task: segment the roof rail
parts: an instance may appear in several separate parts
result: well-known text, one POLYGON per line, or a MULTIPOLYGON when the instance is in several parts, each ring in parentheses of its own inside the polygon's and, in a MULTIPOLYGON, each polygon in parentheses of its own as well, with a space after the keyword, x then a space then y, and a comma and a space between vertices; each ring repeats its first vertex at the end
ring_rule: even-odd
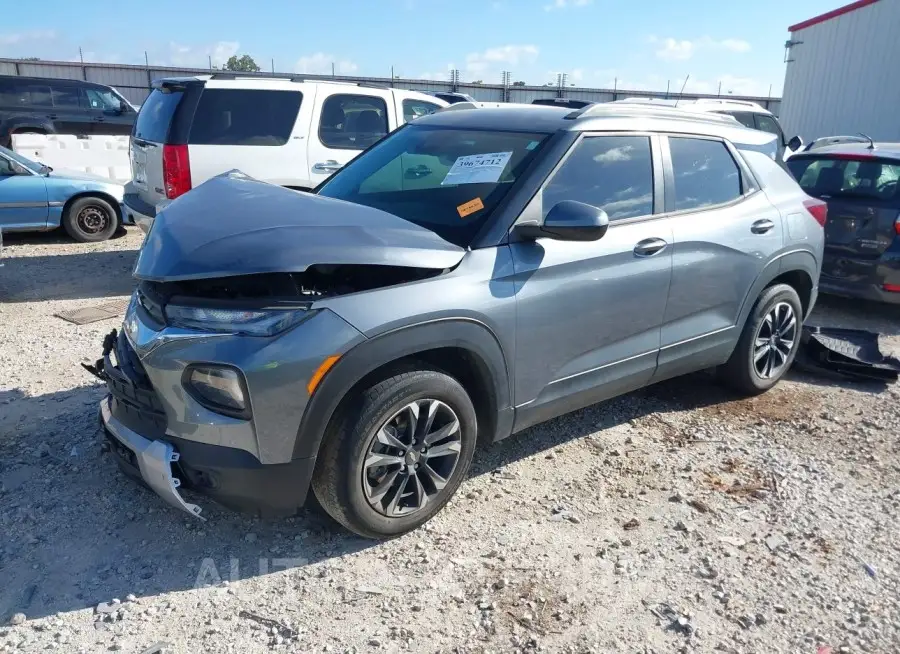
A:
POLYGON ((731 104, 757 108, 761 108, 761 105, 755 102, 749 101, 724 98, 701 98, 689 102, 697 104, 731 104))
POLYGON ((610 102, 590 105, 582 109, 570 113, 564 118, 572 120, 591 117, 627 117, 642 116, 674 119, 699 122, 710 122, 736 126, 740 126, 734 116, 695 111, 679 107, 641 103, 628 103, 610 102))
POLYGON ((820 137, 812 141, 800 150, 803 152, 809 151, 815 148, 841 144, 851 143, 868 144, 868 149, 876 149, 876 145, 871 137, 861 133, 858 135, 836 136, 820 137))
POLYGON ((209 76, 209 79, 231 80, 242 79, 265 80, 277 80, 294 82, 299 83, 317 83, 340 84, 359 87, 385 89, 390 88, 386 86, 362 82, 327 79, 312 79, 297 75, 282 75, 242 73, 215 73, 209 76))

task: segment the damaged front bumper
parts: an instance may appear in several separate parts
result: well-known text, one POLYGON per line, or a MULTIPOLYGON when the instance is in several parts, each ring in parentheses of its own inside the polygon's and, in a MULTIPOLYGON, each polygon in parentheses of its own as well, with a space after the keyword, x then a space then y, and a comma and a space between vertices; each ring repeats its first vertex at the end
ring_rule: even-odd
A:
POLYGON ((100 403, 100 416, 105 430, 116 441, 115 445, 126 448, 127 452, 116 448, 116 452, 123 464, 136 470, 143 481, 168 504, 203 520, 200 507, 184 500, 178 491, 182 481, 173 475, 172 465, 178 463, 180 456, 171 443, 161 440, 150 440, 133 431, 113 417, 111 409, 112 397, 107 395, 100 403))

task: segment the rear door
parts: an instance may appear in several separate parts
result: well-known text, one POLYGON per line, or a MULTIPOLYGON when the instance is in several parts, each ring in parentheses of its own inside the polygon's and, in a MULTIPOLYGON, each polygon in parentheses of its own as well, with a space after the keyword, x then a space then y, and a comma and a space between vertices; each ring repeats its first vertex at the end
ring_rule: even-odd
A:
POLYGON ((313 85, 288 82, 275 88, 271 81, 263 88, 225 86, 210 79, 201 95, 192 122, 188 139, 192 183, 195 187, 213 176, 235 169, 262 181, 284 186, 311 188, 307 173, 306 146, 314 98, 309 92, 315 89, 313 85))
POLYGON ((339 85, 319 84, 316 96, 312 129, 310 130, 308 151, 309 175, 314 185, 321 183, 362 151, 377 142, 399 124, 391 92, 387 90, 347 87, 339 85))
POLYGON ((822 272, 831 275, 843 276, 838 268, 846 265, 845 259, 878 259, 892 243, 896 235, 896 226, 900 213, 900 192, 897 187, 900 180, 900 162, 865 154, 849 154, 833 155, 824 154, 816 156, 795 155, 787 161, 787 165, 806 193, 825 201, 829 207, 825 229, 826 256, 822 272))
POLYGON ((781 215, 738 162, 738 154, 723 139, 700 136, 671 135, 663 139, 663 150, 671 162, 666 168, 666 203, 674 235, 672 256, 673 274, 662 331, 658 378, 665 378, 703 367, 722 363, 721 356, 727 357, 737 336, 737 322, 745 296, 764 267, 782 247, 784 238, 781 215))

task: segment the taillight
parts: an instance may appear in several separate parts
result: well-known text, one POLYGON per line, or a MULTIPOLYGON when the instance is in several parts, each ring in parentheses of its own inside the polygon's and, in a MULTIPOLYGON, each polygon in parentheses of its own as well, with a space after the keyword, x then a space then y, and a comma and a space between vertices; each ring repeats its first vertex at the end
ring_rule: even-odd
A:
POLYGON ((900 215, 898 215, 898 216, 895 220, 894 225, 894 229, 896 234, 900 235, 900 215))
POLYGON ((807 210, 818 223, 824 228, 827 218, 827 204, 823 201, 811 198, 803 201, 803 204, 807 210))
POLYGON ((886 292, 891 292, 896 293, 900 292, 900 284, 885 284, 884 283, 883 288, 886 292))
POLYGON ((163 178, 165 191, 167 199, 174 199, 192 189, 189 155, 187 145, 163 145, 163 178))

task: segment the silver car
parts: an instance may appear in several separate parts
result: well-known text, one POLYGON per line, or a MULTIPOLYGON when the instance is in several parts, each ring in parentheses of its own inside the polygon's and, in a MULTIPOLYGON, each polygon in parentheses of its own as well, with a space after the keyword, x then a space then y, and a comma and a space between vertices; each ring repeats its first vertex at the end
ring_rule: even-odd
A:
POLYGON ((596 105, 574 112, 550 107, 458 105, 408 124, 366 151, 310 195, 272 186, 235 172, 219 175, 178 199, 158 215, 134 266, 138 285, 121 332, 108 335, 98 367, 111 392, 101 405, 102 420, 121 466, 179 509, 201 515, 184 488, 233 508, 268 514, 290 514, 303 505, 310 488, 327 512, 345 527, 366 537, 388 538, 417 528, 442 508, 465 478, 477 443, 497 441, 545 420, 677 375, 712 367, 740 394, 764 393, 784 375, 797 352, 802 321, 814 305, 823 253, 824 202, 806 196, 779 162, 775 135, 744 128, 731 118, 662 107, 596 105))

